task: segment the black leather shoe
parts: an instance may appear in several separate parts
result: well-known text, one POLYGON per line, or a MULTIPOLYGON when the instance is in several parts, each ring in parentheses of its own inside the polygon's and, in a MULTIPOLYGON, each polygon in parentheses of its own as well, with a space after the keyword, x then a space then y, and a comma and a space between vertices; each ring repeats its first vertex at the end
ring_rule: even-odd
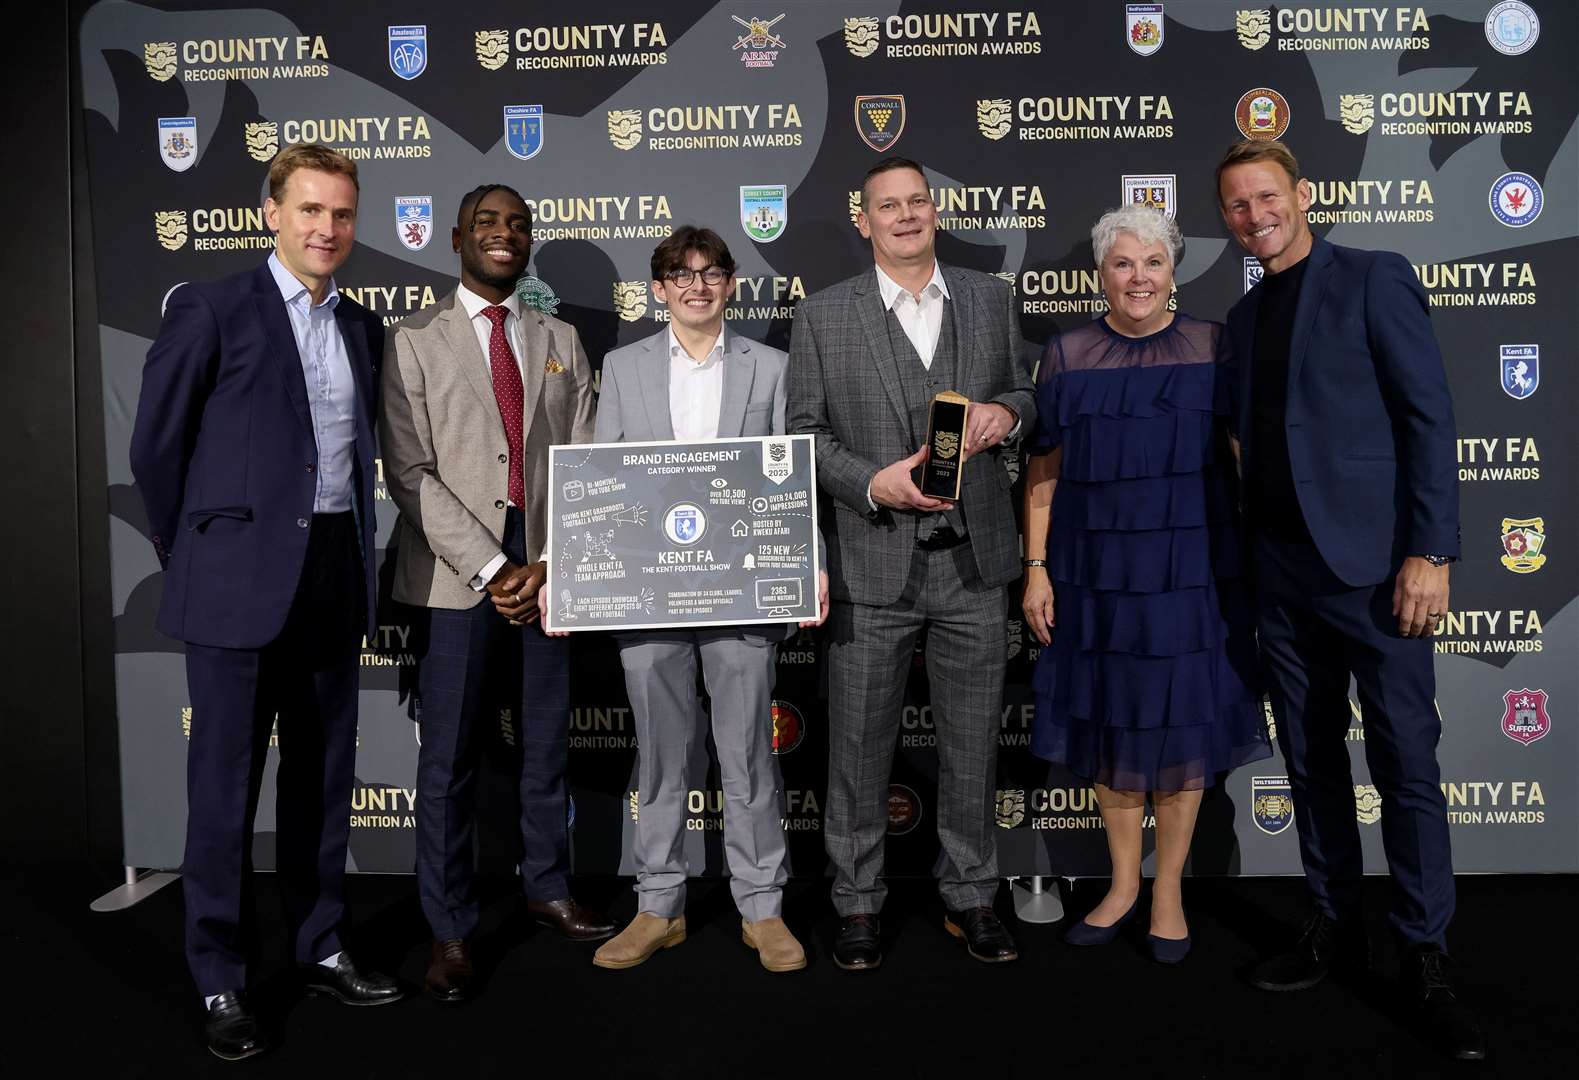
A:
POLYGON ((332 968, 321 964, 301 965, 304 986, 311 993, 328 995, 346 1005, 371 1006, 392 1003, 404 998, 404 991, 392 978, 376 973, 363 973, 358 971, 346 953, 342 952, 332 968))
POLYGON ((242 1060, 269 1050, 269 1044, 242 992, 236 991, 219 994, 209 1007, 205 1030, 208 1048, 215 1056, 228 1061, 242 1060))
POLYGON ((944 928, 950 935, 963 940, 970 956, 982 962, 998 963, 1016 960, 1018 955, 1012 936, 990 907, 978 907, 956 911, 948 911, 944 920, 944 928))
POLYGON ((1262 961, 1251 969, 1249 980, 1257 988, 1276 992, 1304 990, 1316 986, 1335 968, 1350 973, 1363 973, 1369 969, 1369 946, 1363 928, 1358 921, 1340 922, 1318 912, 1310 917, 1292 949, 1262 961))
POLYGON ((526 907, 537 923, 555 930, 567 939, 577 941, 591 941, 602 940, 613 936, 617 928, 613 921, 604 914, 585 907, 571 897, 550 901, 528 901, 526 907))
POLYGON ((1403 983, 1423 1034, 1430 1043, 1446 1055, 1460 1061, 1476 1061, 1485 1059, 1484 1039, 1479 1024, 1470 1010, 1458 999, 1454 966, 1449 956, 1435 945, 1411 948, 1403 961, 1403 983))
POLYGON ((841 918, 833 946, 833 959, 839 968, 850 971, 864 971, 876 969, 882 963, 880 920, 876 914, 854 914, 841 918))
POLYGON ((463 939, 434 940, 432 945, 430 965, 425 975, 424 986, 429 995, 440 1002, 457 1003, 467 1000, 470 996, 474 972, 469 944, 463 939))

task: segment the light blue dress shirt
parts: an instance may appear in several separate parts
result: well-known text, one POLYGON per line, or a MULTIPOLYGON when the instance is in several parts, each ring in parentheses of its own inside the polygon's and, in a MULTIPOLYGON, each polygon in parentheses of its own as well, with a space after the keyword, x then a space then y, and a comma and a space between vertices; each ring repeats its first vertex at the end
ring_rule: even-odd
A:
POLYGON ((276 254, 271 254, 267 262, 284 300, 302 366, 318 458, 313 512, 332 513, 353 510, 357 395, 348 355, 333 312, 341 296, 332 279, 325 298, 314 306, 310 291, 285 268, 276 254))

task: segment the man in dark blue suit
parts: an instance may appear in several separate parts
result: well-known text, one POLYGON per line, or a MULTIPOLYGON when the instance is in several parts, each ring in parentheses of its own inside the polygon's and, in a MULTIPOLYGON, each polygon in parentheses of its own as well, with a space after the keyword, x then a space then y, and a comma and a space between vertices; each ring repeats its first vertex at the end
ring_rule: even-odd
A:
POLYGON ((244 994, 253 939, 251 834, 272 728, 278 733, 277 866, 286 919, 307 987, 359 1006, 396 1001, 402 992, 389 978, 357 970, 344 950, 344 877, 356 746, 359 646, 374 617, 374 432, 384 329, 379 320, 337 290, 332 275, 353 249, 358 191, 355 164, 325 146, 295 145, 281 152, 271 165, 265 217, 278 245, 264 266, 216 282, 183 286, 171 294, 158 336, 147 356, 130 457, 165 576, 158 628, 185 643, 192 719, 188 758, 188 825, 183 869, 188 964, 207 1008, 209 1049, 224 1059, 246 1058, 268 1047, 244 994))
POLYGON ((1299 990, 1319 983, 1333 965, 1368 966, 1368 948, 1359 914, 1362 860, 1348 745, 1350 679, 1356 683, 1366 734, 1365 753, 1382 802, 1381 827, 1394 892, 1389 922, 1405 951, 1405 985, 1435 1043, 1460 1060, 1484 1057, 1481 1035, 1473 1017, 1458 999, 1444 940, 1455 902, 1448 829, 1435 747, 1440 739, 1431 640, 1447 608, 1450 564, 1459 554, 1455 432, 1451 401, 1423 290, 1405 258, 1335 246, 1313 236, 1305 216, 1314 194, 1290 151, 1277 142, 1245 142, 1231 148, 1216 170, 1221 209, 1231 234, 1263 267, 1264 277, 1229 313, 1226 338, 1233 353, 1233 420, 1241 456, 1260 640, 1294 801, 1302 859, 1316 910, 1294 949, 1257 966, 1251 980, 1265 990, 1299 990))

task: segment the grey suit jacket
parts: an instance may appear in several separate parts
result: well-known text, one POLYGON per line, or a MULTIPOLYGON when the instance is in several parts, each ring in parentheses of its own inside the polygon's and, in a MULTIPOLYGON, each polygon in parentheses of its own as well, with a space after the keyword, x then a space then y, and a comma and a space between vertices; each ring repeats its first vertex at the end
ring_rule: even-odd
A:
MULTIPOLYGON (((868 485, 880 469, 917 451, 928 432, 913 430, 887 325, 887 315, 873 268, 804 299, 796 312, 787 375, 787 425, 790 433, 816 435, 819 485, 832 499, 833 513, 821 516, 829 551, 830 595, 835 600, 874 605, 895 603, 904 589, 922 515, 883 508, 872 514, 867 498, 868 485)), ((1034 387, 1021 357, 1021 336, 1012 292, 1004 282, 973 270, 942 267, 959 329, 957 390, 975 402, 1002 403, 1018 415, 1022 432, 1030 431, 1036 420, 1034 387)), ((979 576, 989 586, 1003 586, 1020 575, 1020 547, 1009 490, 1011 482, 1000 447, 971 457, 965 465, 961 497, 979 576)))
MULTIPOLYGON (((385 347, 380 431, 385 480, 400 513, 395 533, 399 551, 392 595, 401 602, 456 611, 477 605, 484 596, 470 587, 470 581, 501 549, 508 493, 508 447, 487 360, 455 291, 433 307, 405 319, 388 336, 385 347)), ((573 326, 526 307, 521 314, 524 395, 523 426, 526 559, 536 562, 546 541, 548 445, 591 441, 595 406, 592 370, 573 326)))

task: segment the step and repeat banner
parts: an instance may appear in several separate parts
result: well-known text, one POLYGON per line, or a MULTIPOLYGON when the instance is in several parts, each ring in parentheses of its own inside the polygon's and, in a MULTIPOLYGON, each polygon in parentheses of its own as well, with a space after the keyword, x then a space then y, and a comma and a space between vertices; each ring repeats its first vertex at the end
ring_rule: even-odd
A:
MULTIPOLYGON (((1001 276, 1017 294, 1030 365, 1050 338, 1104 311, 1088 230, 1103 210, 1134 199, 1160 205, 1182 225, 1188 248, 1177 272, 1179 310, 1219 320, 1259 272, 1225 234, 1211 184, 1216 157, 1242 135, 1283 139, 1315 185, 1314 229, 1335 243, 1404 253, 1427 291, 1457 406, 1464 553, 1437 653, 1442 768, 1458 869, 1473 872, 1579 870, 1575 481, 1579 262, 1576 5, 1555 0, 1248 7, 1233 2, 900 4, 878 0, 442 5, 413 0, 375 16, 304 0, 245 7, 109 2, 87 8, 80 25, 83 126, 89 161, 107 447, 126 863, 174 868, 182 858, 187 700, 181 646, 153 629, 162 578, 126 457, 144 357, 172 288, 253 267, 273 246, 261 212, 267 162, 285 144, 319 140, 352 155, 362 171, 358 245, 336 282, 391 325, 445 296, 459 271, 447 238, 461 194, 484 181, 514 185, 536 214, 533 273, 553 290, 592 358, 664 328, 646 285, 650 251, 675 225, 695 221, 723 233, 741 267, 729 318, 742 333, 787 349, 798 300, 871 264, 853 222, 861 175, 884 153, 924 162, 940 213, 940 258, 1001 276)), ((1010 617, 996 817, 1004 873, 1104 874, 1108 865, 1094 795, 1083 782, 1030 756, 1030 674, 1039 649, 1017 617, 1010 617)), ((365 646, 351 856, 358 871, 410 871, 417 730, 407 700, 418 625, 393 610, 365 646)), ((617 655, 609 639, 580 634, 574 642, 572 749, 575 859, 581 872, 629 872, 636 748, 617 655)), ((822 875, 827 729, 821 635, 803 630, 781 647, 773 722, 794 871, 822 875)), ((1297 873, 1299 863, 1286 777, 1277 757, 1231 773, 1204 803, 1194 873, 1297 873)), ((889 801, 889 869, 927 874, 935 856, 935 730, 918 649, 889 801)), ((693 872, 722 873, 722 798, 707 744, 698 744, 688 816, 693 872)), ((1365 723, 1356 708, 1350 732, 1357 813, 1373 870, 1381 870, 1380 799, 1365 768, 1365 723)), ((488 716, 493 780, 508 776, 520 721, 504 693, 488 716)), ((493 783, 487 855, 510 863, 508 783, 493 783)), ((259 816, 259 866, 271 863, 272 777, 259 816)), ((397 512, 380 484, 379 538, 388 541, 397 512)))

